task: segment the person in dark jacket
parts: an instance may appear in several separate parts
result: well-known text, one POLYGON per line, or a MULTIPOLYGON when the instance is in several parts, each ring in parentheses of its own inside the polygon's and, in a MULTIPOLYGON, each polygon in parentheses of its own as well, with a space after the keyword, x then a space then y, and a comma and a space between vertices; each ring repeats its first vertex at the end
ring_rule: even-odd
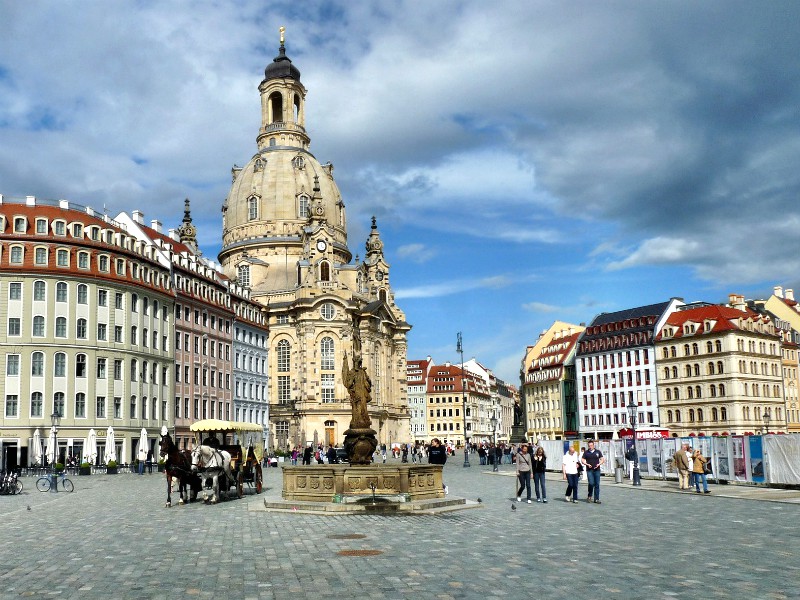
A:
POLYGON ((545 482, 546 464, 546 456, 542 446, 538 446, 536 449, 532 459, 532 469, 535 493, 538 502, 548 503, 547 502, 545 482), (540 487, 541 489, 541 497, 540 494, 540 487))
POLYGON ((493 470, 498 471, 503 459, 503 446, 498 444, 495 448, 495 455, 494 466, 493 470))
MULTIPOLYGON (((446 450, 437 437, 432 439, 428 452, 428 460, 429 464, 439 464, 443 466, 445 465, 447 458, 446 450)), ((443 488, 446 496, 448 493, 448 487, 443 483, 443 488)))
POLYGON ((313 452, 312 451, 312 447, 310 446, 306 446, 305 450, 304 448, 302 463, 304 465, 310 465, 313 452))

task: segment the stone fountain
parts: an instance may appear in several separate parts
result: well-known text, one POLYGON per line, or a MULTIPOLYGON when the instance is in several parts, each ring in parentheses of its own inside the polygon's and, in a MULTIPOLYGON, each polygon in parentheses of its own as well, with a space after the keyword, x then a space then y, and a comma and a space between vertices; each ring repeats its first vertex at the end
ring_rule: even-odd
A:
POLYGON ((286 510, 288 501, 294 510, 310 510, 314 512, 346 512, 369 511, 388 512, 409 511, 448 506, 463 509, 466 501, 458 498, 445 499, 442 483, 442 466, 430 464, 398 464, 372 463, 377 444, 376 431, 371 428, 368 406, 371 401, 371 382, 361 358, 360 322, 356 316, 353 328, 353 362, 350 366, 346 352, 343 359, 342 379, 348 390, 352 408, 352 416, 349 427, 345 432, 344 447, 347 452, 348 464, 326 464, 283 467, 283 503, 264 501, 267 509, 286 510))

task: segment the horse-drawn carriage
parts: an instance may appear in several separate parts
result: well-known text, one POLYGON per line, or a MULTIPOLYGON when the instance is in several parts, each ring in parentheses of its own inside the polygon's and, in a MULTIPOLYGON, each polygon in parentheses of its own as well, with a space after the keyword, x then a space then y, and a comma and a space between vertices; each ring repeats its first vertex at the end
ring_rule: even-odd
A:
POLYGON ((208 419, 195 422, 190 427, 190 431, 195 433, 195 449, 192 453, 193 469, 197 470, 202 478, 207 470, 215 480, 215 492, 212 502, 218 498, 220 490, 227 492, 234 486, 239 498, 243 497, 245 484, 254 489, 256 493, 262 493, 263 477, 261 462, 264 448, 262 435, 264 430, 261 425, 250 423, 208 419), (225 477, 218 478, 224 472, 225 477))
POLYGON ((171 506, 171 483, 173 478, 179 481, 180 504, 194 500, 208 479, 212 479, 213 494, 210 501, 214 503, 220 498, 220 491, 227 492, 231 489, 235 489, 240 499, 244 493, 244 485, 255 488, 256 493, 262 492, 263 429, 260 425, 211 419, 198 421, 190 426, 190 430, 196 434, 193 450, 178 450, 166 428, 162 428, 160 452, 165 461, 167 480, 167 507, 171 506))

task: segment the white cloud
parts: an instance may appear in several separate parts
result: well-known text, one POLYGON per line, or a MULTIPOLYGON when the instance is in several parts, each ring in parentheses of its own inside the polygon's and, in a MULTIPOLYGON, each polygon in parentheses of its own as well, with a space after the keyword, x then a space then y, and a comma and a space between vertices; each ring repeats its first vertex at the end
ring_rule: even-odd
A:
POLYGON ((623 260, 609 263, 608 269, 612 271, 636 266, 651 265, 678 264, 690 262, 697 253, 700 247, 699 242, 680 238, 656 237, 645 241, 633 252, 623 260))
POLYGON ((416 263, 424 263, 429 261, 436 255, 436 251, 421 243, 413 243, 399 246, 396 250, 395 253, 399 258, 406 259, 416 263))
POLYGON ((499 289, 510 286, 514 283, 514 279, 500 274, 499 276, 487 277, 479 279, 469 280, 455 280, 408 288, 398 288, 395 292, 395 296, 398 300, 412 298, 430 298, 446 296, 466 291, 478 289, 499 289))

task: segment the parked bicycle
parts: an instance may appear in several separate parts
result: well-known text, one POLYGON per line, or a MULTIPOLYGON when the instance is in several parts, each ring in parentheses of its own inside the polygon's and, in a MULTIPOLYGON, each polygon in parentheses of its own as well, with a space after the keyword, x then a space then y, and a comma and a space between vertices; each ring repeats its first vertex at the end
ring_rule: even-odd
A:
MULTIPOLYGON (((57 479, 56 485, 60 484, 62 491, 70 492, 74 491, 74 486, 71 480, 66 477, 66 473, 63 472, 57 475, 57 479)), ((52 476, 48 475, 38 479, 36 483, 37 489, 41 492, 45 492, 50 491, 52 484, 52 476)))
POLYGON ((18 478, 17 474, 14 472, 0 472, 0 495, 14 495, 22 492, 23 486, 22 482, 18 478))

